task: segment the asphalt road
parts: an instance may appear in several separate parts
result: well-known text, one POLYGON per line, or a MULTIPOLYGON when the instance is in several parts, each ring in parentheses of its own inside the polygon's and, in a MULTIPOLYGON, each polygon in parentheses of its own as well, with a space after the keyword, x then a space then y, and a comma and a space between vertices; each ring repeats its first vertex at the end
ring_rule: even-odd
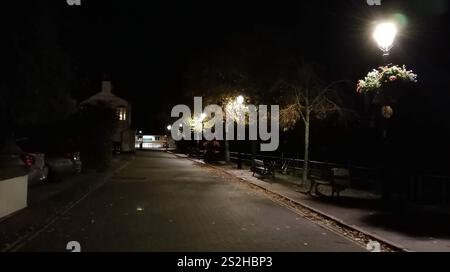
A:
POLYGON ((211 169, 186 159, 179 158, 163 152, 140 152, 121 170, 117 172, 106 183, 83 199, 76 205, 19 248, 19 251, 66 251, 66 246, 69 241, 79 241, 82 251, 186 251, 190 252, 211 251, 364 251, 365 249, 341 236, 331 232, 267 198, 263 193, 255 191, 240 183, 229 179, 211 169))

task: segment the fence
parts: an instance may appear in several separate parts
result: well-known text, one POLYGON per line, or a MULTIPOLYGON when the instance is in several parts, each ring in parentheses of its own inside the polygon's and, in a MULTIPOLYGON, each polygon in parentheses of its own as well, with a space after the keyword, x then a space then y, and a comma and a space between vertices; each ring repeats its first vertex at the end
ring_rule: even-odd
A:
MULTIPOLYGON (((419 173, 415 173, 408 171, 397 171, 392 173, 391 186, 392 193, 397 197, 413 203, 440 204, 448 204, 450 200, 450 176, 445 176, 419 173)), ((343 164, 314 161, 309 162, 311 168, 344 168, 349 169, 351 178, 350 186, 355 189, 376 190, 381 190, 380 173, 379 169, 349 164, 343 164)), ((252 158, 274 161, 279 172, 300 177, 303 171, 303 164, 304 160, 292 158, 260 155, 254 155, 241 152, 240 157, 243 163, 251 164, 252 158)), ((230 152, 230 157, 232 161, 239 161, 239 153, 235 152, 230 152)))

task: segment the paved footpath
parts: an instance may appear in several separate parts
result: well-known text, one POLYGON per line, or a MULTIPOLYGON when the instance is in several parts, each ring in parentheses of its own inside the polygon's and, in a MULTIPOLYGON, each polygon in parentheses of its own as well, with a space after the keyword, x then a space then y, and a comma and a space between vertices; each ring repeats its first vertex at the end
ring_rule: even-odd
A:
MULTIPOLYGON (((370 193, 353 190, 343 190, 340 200, 314 197, 301 193, 304 189, 293 184, 300 181, 290 176, 277 174, 275 179, 269 178, 262 179, 257 176, 253 177, 249 169, 238 170, 235 166, 229 165, 214 166, 214 167, 246 181, 283 196, 345 224, 393 245, 406 251, 429 252, 450 252, 450 218, 448 214, 438 213, 434 210, 430 209, 415 210, 401 213, 387 212, 380 208, 379 197, 370 193)), ((331 193, 323 191, 328 195, 331 193)))
POLYGON ((80 242, 82 251, 248 251, 366 251, 361 246, 302 217, 289 209, 274 202, 258 191, 252 190, 240 183, 231 181, 216 171, 185 159, 161 152, 138 152, 134 160, 121 170, 115 173, 108 181, 84 198, 17 250, 22 251, 65 251, 67 242, 72 240, 80 242))

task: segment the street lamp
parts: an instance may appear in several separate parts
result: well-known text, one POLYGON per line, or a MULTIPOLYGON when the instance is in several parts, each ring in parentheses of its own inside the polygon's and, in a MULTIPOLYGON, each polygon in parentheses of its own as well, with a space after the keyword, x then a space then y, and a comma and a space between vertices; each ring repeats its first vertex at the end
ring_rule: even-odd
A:
POLYGON ((143 141, 143 137, 142 130, 139 130, 137 136, 137 141, 139 145, 139 147, 137 148, 142 149, 143 141))
MULTIPOLYGON (((165 146, 166 149, 164 150, 168 151, 169 145, 168 140, 168 136, 166 135, 168 134, 164 135, 164 143, 163 147, 165 146)), ((167 128, 168 131, 171 131, 172 127, 171 125, 168 125, 167 128)))
POLYGON ((242 105, 244 102, 244 97, 242 95, 238 95, 240 96, 237 96, 236 100, 239 105, 242 105))
MULTIPOLYGON (((381 106, 381 113, 383 117, 382 124, 382 145, 381 154, 384 156, 381 158, 380 171, 381 175, 382 193, 383 199, 389 199, 388 180, 391 173, 391 166, 385 158, 390 155, 388 151, 389 150, 388 135, 388 119, 392 117, 393 111, 391 105, 386 104, 381 106)), ((374 31, 373 36, 380 50, 383 52, 384 64, 388 65, 387 57, 389 56, 389 52, 393 45, 396 36, 398 31, 397 27, 394 23, 390 22, 382 22, 376 26, 374 31)))
POLYGON ((190 130, 191 128, 191 134, 193 131, 194 135, 194 140, 196 140, 197 148, 197 152, 200 152, 200 145, 201 137, 203 129, 203 123, 207 116, 207 114, 206 113, 202 113, 200 114, 195 116, 189 120, 190 130))
MULTIPOLYGON (((236 97, 236 102, 229 104, 229 106, 233 115, 233 119, 237 122, 244 122, 245 124, 245 109, 244 104, 245 100, 244 96, 240 95, 236 97)), ((241 147, 238 143, 238 163, 237 167, 238 169, 242 169, 242 156, 241 147)), ((228 152, 226 155, 229 159, 229 146, 226 147, 226 152, 228 152)), ((228 145, 228 143, 226 140, 225 144, 228 145)))
POLYGON ((374 32, 373 33, 373 37, 377 43, 379 48, 383 52, 383 56, 388 56, 390 50, 393 46, 394 41, 398 31, 397 27, 394 23, 390 22, 382 22, 384 23, 379 23, 375 28, 374 32))

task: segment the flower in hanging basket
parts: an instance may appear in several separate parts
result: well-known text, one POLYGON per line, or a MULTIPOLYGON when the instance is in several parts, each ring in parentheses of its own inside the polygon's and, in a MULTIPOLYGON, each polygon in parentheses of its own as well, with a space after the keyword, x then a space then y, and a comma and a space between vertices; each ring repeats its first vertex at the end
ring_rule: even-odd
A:
POLYGON ((372 91, 379 90, 385 85, 395 81, 413 82, 417 82, 417 75, 410 70, 406 70, 406 66, 400 67, 396 65, 392 66, 382 66, 368 73, 364 79, 358 81, 357 88, 358 93, 368 92, 372 91))

